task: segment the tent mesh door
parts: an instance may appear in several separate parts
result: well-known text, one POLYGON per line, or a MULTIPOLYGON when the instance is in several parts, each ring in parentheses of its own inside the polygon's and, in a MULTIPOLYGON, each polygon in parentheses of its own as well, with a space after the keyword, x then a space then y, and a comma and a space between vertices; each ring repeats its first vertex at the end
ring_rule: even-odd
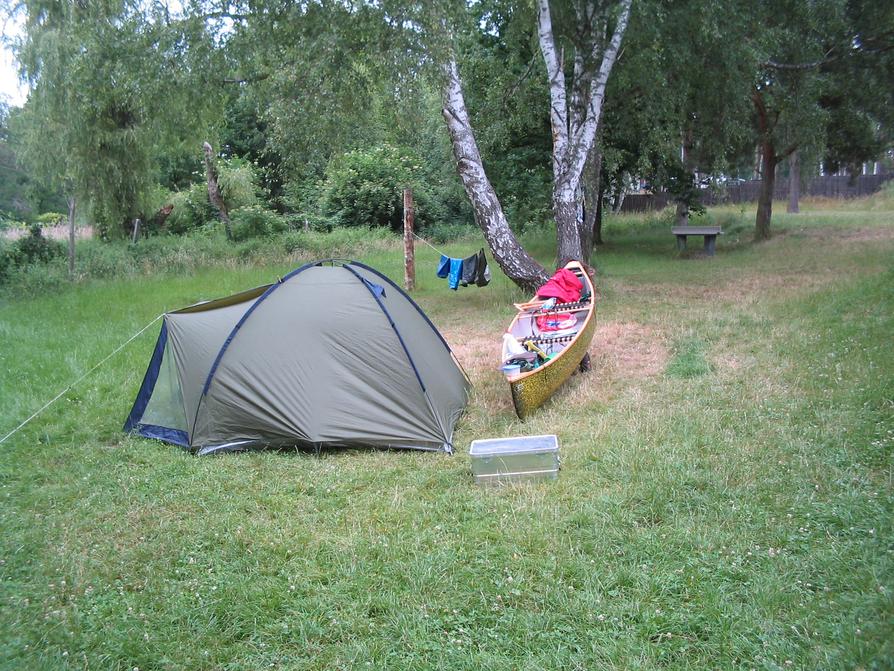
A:
POLYGON ((186 432, 188 428, 181 389, 169 340, 166 345, 157 380, 150 399, 142 416, 139 420, 141 424, 158 426, 186 432))

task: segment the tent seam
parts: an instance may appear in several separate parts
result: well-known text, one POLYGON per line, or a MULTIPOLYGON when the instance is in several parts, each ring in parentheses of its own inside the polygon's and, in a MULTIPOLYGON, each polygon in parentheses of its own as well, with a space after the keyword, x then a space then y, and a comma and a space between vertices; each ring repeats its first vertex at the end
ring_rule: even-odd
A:
POLYGON ((470 387, 472 386, 471 379, 459 360, 443 336, 427 315, 408 293, 392 280, 378 270, 360 262, 350 260, 349 264, 362 268, 374 274, 388 283, 395 289, 402 294, 415 309, 428 325, 452 356, 455 363, 462 373, 470 387))
MULTIPOLYGON (((393 318, 379 297, 372 288, 369 281, 362 277, 354 269, 349 267, 353 262, 342 266, 358 279, 361 283, 373 297, 382 312, 386 317, 392 329, 397 337, 414 372, 419 383, 428 407, 431 417, 441 433, 446 445, 448 445, 448 451, 452 451, 452 446, 447 436, 447 432, 442 424, 412 356, 393 318)), ((404 294, 406 298, 410 298, 404 294)))
POLYGON ((195 430, 202 405, 214 376, 225 353, 238 332, 257 307, 273 293, 277 288, 281 287, 284 283, 305 270, 309 268, 322 265, 326 261, 315 261, 306 264, 292 271, 270 286, 264 293, 259 296, 235 325, 221 347, 210 369, 197 404, 196 411, 193 422, 193 430, 195 430))

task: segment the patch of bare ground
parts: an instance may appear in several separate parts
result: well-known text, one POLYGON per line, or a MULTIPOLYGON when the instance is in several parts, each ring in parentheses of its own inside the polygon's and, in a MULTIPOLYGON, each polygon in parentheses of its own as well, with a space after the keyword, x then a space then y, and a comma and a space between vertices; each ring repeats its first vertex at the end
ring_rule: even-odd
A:
POLYGON ((720 356, 715 359, 715 364, 722 369, 728 369, 732 371, 738 371, 744 367, 745 363, 742 357, 736 354, 731 353, 720 356))
POLYGON ((822 227, 797 229, 797 234, 811 239, 828 240, 841 240, 857 242, 868 242, 894 240, 894 226, 884 226, 849 228, 839 228, 827 226, 822 227))
POLYGON ((618 292, 647 297, 653 300, 670 301, 682 304, 691 304, 698 301, 746 303, 765 299, 770 296, 790 295, 823 287, 840 277, 830 270, 816 268, 809 272, 765 273, 760 275, 740 276, 723 283, 708 285, 694 285, 632 284, 617 287, 618 292))
POLYGON ((665 369, 669 356, 668 349, 662 334, 653 327, 634 322, 608 322, 599 325, 590 348, 592 370, 595 374, 583 385, 583 392, 592 387, 596 391, 595 398, 603 397, 611 389, 622 387, 636 387, 646 380, 660 374, 665 369))
POLYGON ((442 333, 474 384, 486 372, 496 372, 498 368, 501 342, 499 333, 478 328, 467 326, 461 329, 457 328, 442 329, 442 333))
POLYGON ((502 332, 466 323, 461 327, 452 325, 440 330, 478 392, 477 402, 481 404, 488 415, 504 412, 513 412, 511 397, 499 367, 502 332), (502 393, 497 393, 497 385, 502 389, 502 393))
MULTIPOLYGON (((635 387, 664 371, 668 358, 668 350, 662 334, 652 327, 634 322, 606 322, 598 325, 590 348, 591 370, 587 375, 576 375, 557 393, 563 395, 563 404, 584 405, 596 401, 603 401, 621 388, 635 387)), ((499 370, 500 340, 501 333, 480 328, 446 328, 442 332, 479 392, 478 399, 488 413, 512 411, 511 399, 502 374, 499 370)))

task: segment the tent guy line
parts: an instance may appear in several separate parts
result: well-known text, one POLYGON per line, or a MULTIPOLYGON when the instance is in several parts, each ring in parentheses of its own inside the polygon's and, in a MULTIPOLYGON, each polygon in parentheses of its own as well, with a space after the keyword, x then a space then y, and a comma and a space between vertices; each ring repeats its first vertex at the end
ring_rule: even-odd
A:
POLYGON ((158 315, 135 334, 77 379, 71 383, 61 392, 4 436, 0 441, 0 445, 16 433, 79 383, 117 354, 165 315, 163 313, 158 315))

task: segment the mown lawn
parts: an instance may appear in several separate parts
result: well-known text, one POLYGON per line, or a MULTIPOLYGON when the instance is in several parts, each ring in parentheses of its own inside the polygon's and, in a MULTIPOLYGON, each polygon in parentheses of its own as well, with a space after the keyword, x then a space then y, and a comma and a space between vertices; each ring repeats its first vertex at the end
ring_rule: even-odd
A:
MULTIPOLYGON (((476 385, 453 455, 365 450, 257 453, 198 459, 170 446, 120 434, 155 340, 156 325, 0 448, 0 668, 9 669, 889 669, 894 667, 894 461, 894 218, 889 210, 861 209, 860 203, 775 217, 776 238, 759 246, 750 242, 750 213, 721 212, 727 232, 714 259, 678 258, 666 227, 655 220, 617 219, 607 225, 608 245, 597 254, 600 327, 592 347, 593 372, 573 379, 543 410, 524 424, 516 419, 496 362, 500 332, 511 316, 511 300, 523 297, 500 276, 487 288, 451 292, 434 276, 435 252, 419 246, 420 289, 415 296, 450 341, 476 385), (556 432, 564 466, 556 482, 479 490, 470 476, 468 445, 475 438, 556 432)), ((94 281, 48 296, 0 303, 0 434, 11 428, 162 311, 269 281, 289 269, 285 265, 200 268, 188 276, 158 275, 123 281, 94 281)), ((400 282, 402 252, 397 242, 363 257, 400 282)), ((466 256, 482 243, 473 238, 443 247, 466 256)), ((542 240, 533 246, 546 261, 551 251, 542 240)))

